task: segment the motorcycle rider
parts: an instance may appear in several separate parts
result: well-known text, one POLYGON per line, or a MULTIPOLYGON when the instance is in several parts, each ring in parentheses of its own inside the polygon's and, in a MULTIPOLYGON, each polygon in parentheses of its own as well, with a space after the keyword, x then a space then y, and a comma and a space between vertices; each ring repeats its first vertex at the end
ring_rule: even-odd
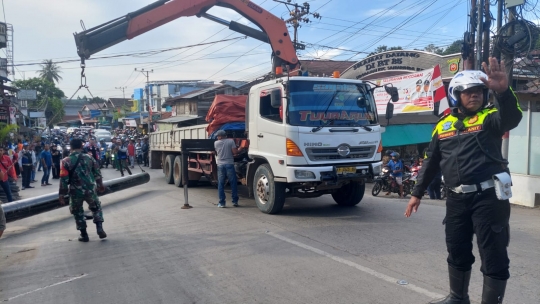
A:
POLYGON ((510 208, 508 191, 496 191, 495 186, 502 187, 510 183, 506 160, 502 160, 501 147, 503 134, 519 125, 522 115, 517 98, 509 86, 509 82, 503 67, 505 62, 498 63, 496 58, 489 58, 489 65, 482 63, 485 73, 478 71, 463 71, 455 75, 449 86, 449 98, 454 111, 450 115, 443 116, 436 126, 417 183, 405 212, 406 217, 417 211, 425 189, 440 169, 447 187, 446 216, 444 220, 448 258, 450 293, 445 299, 431 303, 446 304, 470 304, 468 289, 472 265, 476 259, 472 253, 472 240, 475 233, 482 264, 480 269, 484 276, 482 298, 482 304, 502 303, 509 274, 509 262, 507 248, 510 238, 509 226, 510 208), (489 90, 494 91, 497 102, 495 106, 488 106, 489 90))
MULTIPOLYGON (((392 177, 398 185, 400 190, 399 195, 400 199, 404 197, 403 188, 403 178, 402 180, 403 172, 403 167, 404 169, 403 163, 400 159, 400 157, 399 153, 395 152, 394 151, 391 155, 392 159, 388 162, 387 166, 390 168, 392 177)), ((390 196, 391 192, 390 191, 385 194, 390 196)))

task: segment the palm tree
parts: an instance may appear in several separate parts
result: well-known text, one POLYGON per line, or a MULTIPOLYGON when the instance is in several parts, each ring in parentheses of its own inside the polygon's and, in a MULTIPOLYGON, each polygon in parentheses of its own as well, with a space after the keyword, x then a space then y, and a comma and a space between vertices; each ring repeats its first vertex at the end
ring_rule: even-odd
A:
POLYGON ((39 73, 39 76, 44 79, 54 83, 55 82, 59 82, 62 78, 59 74, 61 73, 60 68, 60 67, 51 60, 44 60, 42 64, 41 65, 41 69, 39 73))

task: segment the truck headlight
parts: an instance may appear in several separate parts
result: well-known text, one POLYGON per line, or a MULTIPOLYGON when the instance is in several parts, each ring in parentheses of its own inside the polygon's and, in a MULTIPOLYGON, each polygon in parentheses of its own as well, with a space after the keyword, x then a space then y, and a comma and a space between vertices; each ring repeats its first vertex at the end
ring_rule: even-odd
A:
POLYGON ((295 170, 295 177, 298 179, 315 179, 315 175, 314 173, 310 171, 300 170, 295 170))

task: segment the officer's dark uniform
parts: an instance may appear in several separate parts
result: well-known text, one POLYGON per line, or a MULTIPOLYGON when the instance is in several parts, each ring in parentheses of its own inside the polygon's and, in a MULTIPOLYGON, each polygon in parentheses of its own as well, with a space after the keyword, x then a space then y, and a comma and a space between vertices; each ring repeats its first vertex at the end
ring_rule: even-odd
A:
POLYGON ((470 116, 455 112, 442 118, 437 124, 432 134, 432 138, 412 196, 421 198, 425 190, 441 168, 446 186, 450 188, 448 192, 446 216, 444 220, 448 255, 447 263, 453 268, 463 272, 470 271, 475 259, 472 253, 472 246, 473 233, 476 234, 482 263, 481 270, 484 275, 495 280, 507 280, 509 276, 509 262, 507 251, 510 235, 509 228, 510 206, 508 200, 497 200, 491 176, 505 171, 505 166, 498 160, 502 160, 501 147, 504 133, 516 127, 522 118, 522 114, 517 98, 510 88, 503 93, 495 96, 498 102, 497 107, 489 106, 470 116), (476 185, 476 191, 468 193, 458 193, 461 185, 476 185))

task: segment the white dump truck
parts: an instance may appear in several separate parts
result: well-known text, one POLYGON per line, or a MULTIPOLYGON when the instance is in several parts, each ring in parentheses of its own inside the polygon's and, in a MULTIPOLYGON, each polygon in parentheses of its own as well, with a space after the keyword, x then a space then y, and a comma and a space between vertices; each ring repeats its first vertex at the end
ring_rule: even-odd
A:
MULTIPOLYGON (((230 138, 234 138, 238 145, 245 147, 247 152, 234 159, 239 182, 248 187, 249 196, 254 198, 259 209, 265 213, 277 213, 282 210, 285 199, 289 197, 310 198, 330 194, 338 205, 353 206, 362 200, 365 189, 365 180, 379 174, 381 167, 381 128, 372 92, 372 86, 361 81, 336 78, 291 77, 267 81, 251 88, 246 104, 245 130, 226 131, 230 138)), ((150 134, 150 155, 153 168, 163 168, 167 183, 182 186, 182 160, 180 143, 182 139, 210 139, 206 125, 189 126, 150 134)), ((213 151, 191 153, 188 157, 189 185, 195 185, 203 177, 215 183, 217 179, 216 167, 213 151)))

